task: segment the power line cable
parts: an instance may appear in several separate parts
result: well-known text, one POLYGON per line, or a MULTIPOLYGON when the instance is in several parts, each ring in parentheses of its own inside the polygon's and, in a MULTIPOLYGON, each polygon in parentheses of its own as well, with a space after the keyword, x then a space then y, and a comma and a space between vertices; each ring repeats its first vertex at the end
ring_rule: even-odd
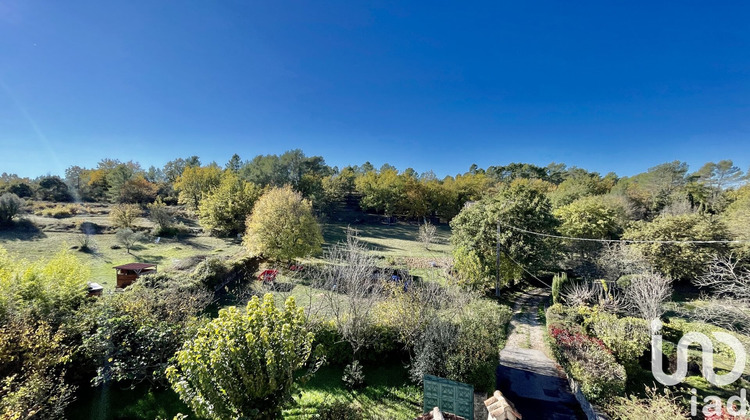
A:
POLYGON ((498 221, 498 224, 510 229, 520 232, 528 234, 556 239, 591 242, 608 243, 621 243, 632 244, 645 243, 668 244, 741 244, 750 243, 750 240, 634 240, 612 239, 581 238, 550 234, 532 231, 506 224, 502 222, 498 221))
POLYGON ((512 258, 508 252, 504 252, 505 256, 508 258, 520 268, 529 275, 538 281, 551 289, 552 287, 551 285, 545 282, 540 279, 535 275, 529 271, 521 264, 519 262, 512 258))

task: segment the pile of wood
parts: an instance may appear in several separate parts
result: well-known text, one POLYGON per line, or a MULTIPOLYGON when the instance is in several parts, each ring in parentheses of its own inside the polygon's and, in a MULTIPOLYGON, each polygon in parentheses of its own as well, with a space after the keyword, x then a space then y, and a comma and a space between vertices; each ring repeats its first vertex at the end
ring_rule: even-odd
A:
POLYGON ((487 420, 513 420, 522 419, 522 417, 513 404, 505 398, 501 392, 496 390, 491 398, 487 399, 484 403, 489 413, 487 420))

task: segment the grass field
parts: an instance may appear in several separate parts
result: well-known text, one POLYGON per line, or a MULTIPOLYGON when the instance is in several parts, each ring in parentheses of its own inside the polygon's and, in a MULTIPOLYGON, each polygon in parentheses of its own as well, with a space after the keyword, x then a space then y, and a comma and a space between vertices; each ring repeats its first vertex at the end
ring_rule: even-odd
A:
POLYGON ((439 225, 434 243, 427 249, 416 239, 420 228, 415 224, 401 222, 392 224, 369 224, 349 225, 337 223, 326 224, 323 228, 324 237, 327 244, 332 244, 346 239, 346 232, 348 227, 355 230, 362 241, 366 243, 377 254, 383 256, 425 258, 436 258, 448 256, 452 248, 449 243, 450 229, 447 225, 439 225))
MULTIPOLYGON (((238 241, 216 238, 208 236, 193 236, 180 239, 161 238, 157 245, 152 238, 148 243, 140 244, 129 253, 124 248, 112 249, 118 243, 113 232, 91 235, 94 252, 73 251, 91 270, 90 280, 101 284, 107 289, 113 289, 115 284, 115 273, 114 266, 130 262, 145 262, 157 264, 160 270, 169 268, 181 259, 197 255, 218 255, 222 256, 233 255, 241 251, 242 247, 238 241)), ((89 217, 79 217, 67 219, 63 228, 58 220, 39 217, 30 218, 41 229, 31 232, 25 229, 12 229, 0 230, 0 245, 13 254, 31 261, 48 258, 61 250, 80 246, 81 234, 67 224, 75 223, 75 219, 84 220, 98 219, 89 217)))
MULTIPOLYGON (((78 249, 82 236, 76 225, 84 221, 93 222, 102 228, 103 233, 91 235, 94 252, 75 252, 91 270, 90 280, 101 284, 107 289, 113 289, 115 282, 114 266, 130 262, 144 262, 157 264, 160 270, 168 269, 184 258, 200 255, 231 256, 244 251, 241 242, 236 239, 225 239, 202 235, 190 235, 179 239, 161 238, 157 244, 154 237, 146 243, 139 245, 129 253, 123 248, 117 249, 117 240, 106 214, 89 214, 60 219, 30 215, 26 217, 27 223, 21 223, 17 228, 0 230, 0 245, 13 254, 29 260, 45 259, 64 249, 78 249)), ((394 224, 366 224, 353 225, 362 241, 370 247, 374 253, 384 258, 384 263, 411 268, 416 275, 426 276, 430 273, 428 262, 432 260, 443 261, 450 257, 449 229, 446 225, 439 226, 435 241, 427 250, 417 239, 418 229, 417 224, 398 223, 394 224)), ((347 224, 323 224, 325 247, 346 239, 347 224)), ((137 226, 142 230, 149 230, 153 225, 147 220, 142 218, 137 220, 137 226)))

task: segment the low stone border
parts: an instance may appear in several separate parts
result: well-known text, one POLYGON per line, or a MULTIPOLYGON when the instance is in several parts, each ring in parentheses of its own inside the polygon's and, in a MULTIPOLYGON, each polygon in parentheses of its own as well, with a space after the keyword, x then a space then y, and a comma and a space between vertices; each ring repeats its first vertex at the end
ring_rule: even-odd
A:
POLYGON ((566 374, 571 390, 578 401, 588 420, 612 420, 609 416, 604 413, 601 409, 589 402, 582 392, 578 383, 572 378, 566 374))

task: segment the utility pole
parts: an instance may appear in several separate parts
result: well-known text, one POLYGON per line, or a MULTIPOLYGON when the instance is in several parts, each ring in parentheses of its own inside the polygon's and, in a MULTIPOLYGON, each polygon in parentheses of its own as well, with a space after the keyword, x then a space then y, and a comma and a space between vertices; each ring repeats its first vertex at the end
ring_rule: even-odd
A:
POLYGON ((499 286, 500 288, 500 222, 498 219, 497 226, 496 249, 496 273, 495 296, 498 297, 500 296, 499 286))

